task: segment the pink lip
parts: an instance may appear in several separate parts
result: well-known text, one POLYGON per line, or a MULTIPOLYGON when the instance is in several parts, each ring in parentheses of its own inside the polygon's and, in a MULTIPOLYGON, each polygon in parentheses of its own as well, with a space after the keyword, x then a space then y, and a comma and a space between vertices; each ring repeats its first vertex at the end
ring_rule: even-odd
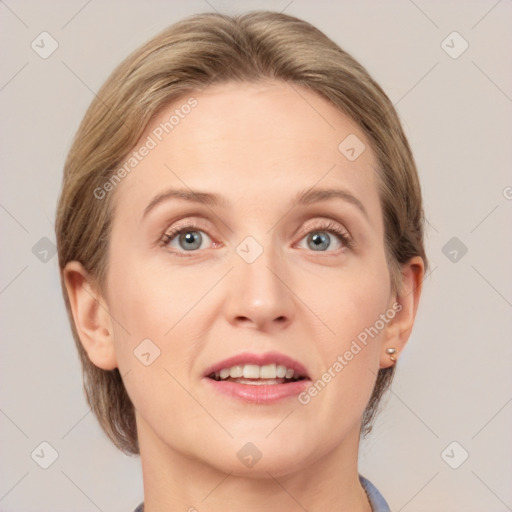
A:
POLYGON ((226 396, 247 402, 259 404, 271 404, 290 397, 294 397, 305 391, 310 384, 310 380, 308 379, 286 383, 273 385, 257 385, 243 384, 227 381, 216 381, 212 379, 205 378, 207 385, 212 386, 212 389, 226 396))
POLYGON ((268 352, 263 354, 243 353, 224 360, 212 366, 205 371, 204 379, 213 390, 229 397, 239 399, 246 402, 261 404, 270 404, 286 398, 298 395, 308 387, 310 382, 306 369, 302 364, 283 354, 275 352, 268 352), (212 373, 218 372, 222 369, 238 365, 253 364, 261 366, 274 363, 292 369, 305 379, 296 381, 272 385, 261 385, 243 384, 230 381, 218 381, 208 378, 212 373))
POLYGON ((218 372, 223 369, 239 365, 252 364, 261 366, 274 363, 278 365, 282 365, 294 370, 298 374, 303 377, 307 378, 308 376, 306 369, 302 364, 283 354, 276 352, 268 352, 263 354, 247 353, 242 353, 219 362, 209 368, 205 371, 204 376, 207 377, 213 373, 218 372))

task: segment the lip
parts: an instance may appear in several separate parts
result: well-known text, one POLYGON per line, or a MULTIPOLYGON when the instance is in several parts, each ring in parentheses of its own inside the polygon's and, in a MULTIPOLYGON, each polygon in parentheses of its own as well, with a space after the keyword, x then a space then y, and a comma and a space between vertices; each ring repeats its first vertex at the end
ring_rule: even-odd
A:
POLYGON ((214 391, 231 398, 251 403, 260 404, 272 404, 290 397, 294 397, 302 392, 309 386, 310 380, 306 369, 302 364, 286 355, 276 352, 267 352, 262 354, 250 353, 242 353, 221 361, 210 367, 205 371, 203 379, 214 391), (255 385, 238 383, 230 381, 218 381, 208 378, 211 374, 219 371, 224 368, 229 368, 236 365, 253 364, 261 366, 274 363, 292 369, 304 378, 303 380, 289 382, 281 384, 269 385, 255 385))
POLYGON ((277 352, 268 352, 261 354, 245 352, 231 357, 217 363, 207 369, 204 374, 204 377, 208 377, 212 373, 218 372, 224 368, 228 368, 239 365, 252 364, 261 366, 274 363, 278 365, 283 365, 293 370, 301 376, 308 380, 309 377, 306 368, 302 364, 288 356, 277 352))
POLYGON ((217 381, 205 377, 206 385, 211 387, 214 391, 230 398, 239 400, 255 404, 272 404, 291 397, 295 397, 306 390, 310 383, 309 379, 301 380, 287 383, 271 385, 257 385, 243 384, 227 381, 217 381))

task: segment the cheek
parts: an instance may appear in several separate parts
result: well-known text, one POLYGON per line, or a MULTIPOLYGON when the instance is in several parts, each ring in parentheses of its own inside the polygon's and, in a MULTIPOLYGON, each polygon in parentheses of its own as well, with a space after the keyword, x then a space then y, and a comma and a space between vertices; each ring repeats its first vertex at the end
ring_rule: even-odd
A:
MULTIPOLYGON (((188 339, 184 339, 187 333, 182 330, 187 324, 187 311, 191 309, 194 294, 175 280, 162 278, 162 273, 141 264, 132 264, 126 259, 110 276, 111 315, 115 320, 113 324, 117 363, 127 391, 134 405, 143 417, 155 421, 162 418, 162 411, 186 410, 190 399, 178 383, 187 381, 183 374, 189 366, 195 349, 188 339)), ((174 424, 167 427, 176 436, 182 435, 180 429, 174 424)))
POLYGON ((380 364, 381 340, 388 322, 392 319, 394 311, 388 311, 390 294, 389 275, 384 258, 380 258, 361 266, 358 271, 348 272, 328 281, 322 289, 322 293, 309 291, 310 300, 317 303, 316 310, 327 328, 322 330, 326 335, 317 338, 317 349, 320 353, 322 364, 313 386, 304 398, 303 403, 316 402, 313 407, 324 408, 324 413, 330 415, 335 423, 343 421, 337 415, 340 410, 363 411, 371 395, 380 364), (324 397, 317 399, 316 395, 324 397))
POLYGON ((372 261, 361 261, 348 268, 326 276, 321 286, 305 288, 304 292, 309 301, 315 305, 315 310, 326 326, 326 342, 337 349, 342 349, 345 345, 359 336, 363 339, 365 331, 378 323, 379 331, 383 328, 379 319, 388 307, 390 296, 390 284, 389 273, 383 256, 372 261))
POLYGON ((146 368, 141 368, 141 362, 137 358, 140 353, 150 353, 150 360, 157 354, 150 368, 160 368, 160 374, 166 368, 177 377, 187 379, 194 359, 197 355, 211 319, 210 311, 207 312, 210 296, 204 297, 218 280, 218 275, 210 270, 173 271, 165 258, 144 259, 127 257, 116 265, 109 278, 110 306, 113 322, 117 361, 122 375, 132 368, 138 373, 143 369, 144 373, 141 377, 150 376, 146 368))
POLYGON ((148 348, 154 357, 161 348, 160 339, 163 333, 171 328, 171 315, 166 315, 166 311, 172 311, 172 295, 166 292, 164 287, 158 284, 154 274, 143 265, 134 261, 134 257, 128 250, 125 257, 121 258, 119 252, 115 250, 120 245, 112 243, 111 262, 108 279, 108 300, 112 323, 117 361, 122 375, 134 366, 138 369, 141 361, 137 359, 137 348, 142 343, 141 348, 148 348))

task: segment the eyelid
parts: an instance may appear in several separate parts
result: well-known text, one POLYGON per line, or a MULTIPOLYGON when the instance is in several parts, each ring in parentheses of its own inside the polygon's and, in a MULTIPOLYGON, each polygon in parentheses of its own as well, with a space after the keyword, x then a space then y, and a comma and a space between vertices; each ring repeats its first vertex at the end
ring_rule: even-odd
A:
MULTIPOLYGON (((210 239, 212 239, 213 245, 217 246, 222 245, 215 241, 213 237, 209 233, 209 228, 208 228, 202 224, 206 224, 200 219, 187 217, 187 218, 177 221, 165 230, 158 239, 159 244, 166 246, 168 245, 171 239, 173 239, 182 232, 191 231, 201 231, 207 234, 210 239)), ((173 250, 170 252, 176 253, 178 252, 181 256, 185 251, 177 251, 173 250)), ((199 251, 190 251, 193 252, 201 252, 199 251)))
MULTIPOLYGON (((350 233, 341 222, 332 218, 323 216, 312 219, 308 219, 294 234, 294 238, 300 236, 295 245, 303 240, 305 236, 315 231, 324 231, 332 234, 337 237, 342 245, 341 249, 326 251, 312 251, 320 254, 325 253, 325 255, 339 254, 339 251, 350 250, 354 247, 354 240, 350 233)), ((212 241, 214 248, 218 248, 223 243, 216 242, 213 237, 209 234, 209 228, 204 226, 207 222, 200 218, 191 218, 188 217, 178 220, 172 227, 167 228, 159 238, 159 244, 163 246, 172 253, 179 256, 191 256, 195 253, 203 252, 205 249, 201 250, 187 251, 172 249, 168 248, 169 242, 182 232, 189 231, 203 231, 212 241)))
POLYGON ((198 229, 204 230, 208 229, 206 226, 207 222, 200 217, 192 216, 194 217, 187 217, 189 216, 178 219, 169 226, 165 231, 166 233, 171 232, 178 231, 183 228, 194 227, 198 229))
POLYGON ((316 229, 327 229, 328 226, 335 227, 344 233, 349 237, 352 238, 349 230, 345 227, 344 223, 332 217, 328 217, 324 215, 320 215, 310 219, 306 220, 298 231, 298 233, 304 231, 306 235, 309 232, 316 229))
MULTIPOLYGON (((324 231, 333 234, 340 239, 344 249, 352 249, 355 243, 353 238, 349 231, 345 228, 344 224, 339 221, 326 217, 308 220, 299 231, 300 235, 299 242, 307 235, 315 231, 324 231), (311 227, 310 224, 314 224, 311 227)), ((315 252, 329 254, 337 252, 335 251, 312 251, 315 252)))

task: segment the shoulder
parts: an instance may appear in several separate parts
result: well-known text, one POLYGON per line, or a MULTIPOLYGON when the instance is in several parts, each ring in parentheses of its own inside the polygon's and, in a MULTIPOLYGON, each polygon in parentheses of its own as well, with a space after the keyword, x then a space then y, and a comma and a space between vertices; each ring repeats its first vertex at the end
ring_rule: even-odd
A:
POLYGON ((144 512, 144 503, 141 503, 135 510, 134 512, 144 512))
POLYGON ((372 507, 372 512, 390 512, 390 508, 384 498, 375 486, 368 480, 364 476, 359 475, 360 482, 364 489, 367 495, 369 500, 372 507))

